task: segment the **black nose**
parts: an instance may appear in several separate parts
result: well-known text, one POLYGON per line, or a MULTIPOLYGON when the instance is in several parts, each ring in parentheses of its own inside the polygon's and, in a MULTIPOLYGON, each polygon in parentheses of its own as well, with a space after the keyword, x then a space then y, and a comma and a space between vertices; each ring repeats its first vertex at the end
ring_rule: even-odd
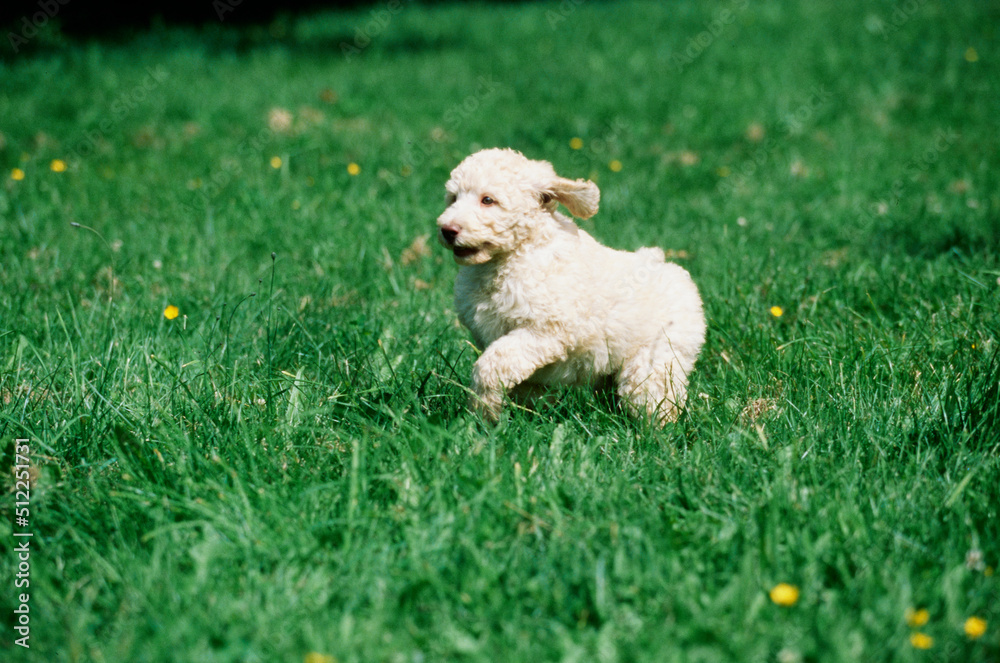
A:
POLYGON ((452 226, 442 226, 440 229, 441 236, 448 245, 454 245, 459 232, 459 228, 452 226))

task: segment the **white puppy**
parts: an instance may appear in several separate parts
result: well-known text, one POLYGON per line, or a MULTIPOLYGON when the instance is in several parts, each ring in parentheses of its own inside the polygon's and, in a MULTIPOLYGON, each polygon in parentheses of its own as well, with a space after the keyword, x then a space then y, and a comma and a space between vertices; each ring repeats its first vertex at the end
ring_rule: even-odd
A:
POLYGON ((612 379, 619 395, 634 414, 651 417, 658 425, 675 420, 685 400, 687 380, 704 341, 706 325, 698 290, 686 270, 666 261, 661 248, 643 248, 634 253, 604 247, 556 209, 560 203, 573 215, 586 220, 597 212, 600 193, 594 182, 559 178, 549 162, 530 160, 510 149, 489 149, 471 155, 455 168, 446 186, 448 207, 438 219, 439 240, 452 251, 460 267, 455 286, 456 311, 482 352, 473 369, 473 404, 489 421, 498 419, 504 395, 520 385, 519 391, 530 391, 530 386, 602 384, 612 379))

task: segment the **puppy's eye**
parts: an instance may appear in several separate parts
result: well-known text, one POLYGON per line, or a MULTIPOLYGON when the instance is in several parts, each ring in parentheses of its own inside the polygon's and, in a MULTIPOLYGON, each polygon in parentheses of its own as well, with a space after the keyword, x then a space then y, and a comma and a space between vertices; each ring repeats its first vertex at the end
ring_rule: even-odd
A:
POLYGON ((455 203, 457 199, 457 195, 453 194, 450 193, 446 195, 446 205, 449 206, 455 203))
POLYGON ((488 196, 483 196, 481 200, 481 204, 485 206, 490 206, 495 204, 496 202, 492 197, 488 196))

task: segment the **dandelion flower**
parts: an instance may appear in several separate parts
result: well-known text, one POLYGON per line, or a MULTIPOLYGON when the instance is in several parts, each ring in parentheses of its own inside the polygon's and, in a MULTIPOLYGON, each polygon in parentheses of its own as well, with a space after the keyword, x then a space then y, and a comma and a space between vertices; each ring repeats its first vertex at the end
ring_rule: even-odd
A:
POLYGON ((797 586, 785 583, 780 583, 770 590, 769 596, 775 604, 786 607, 794 605, 798 600, 800 592, 797 586))
POLYGON ((777 318, 782 317, 784 313, 783 309, 779 306, 771 306, 770 311, 771 315, 777 318))
POLYGON ((583 140, 578 137, 573 137, 569 142, 571 149, 576 150, 582 149, 583 145, 583 140))
POLYGON ((614 172, 620 172, 623 168, 622 163, 618 160, 612 160, 609 164, 609 169, 614 172))
POLYGON ((315 652, 308 652, 304 658, 304 663, 336 663, 336 658, 330 655, 327 655, 315 652))
POLYGON ((10 175, 11 179, 16 181, 20 181, 24 179, 26 173, 22 169, 18 168, 12 168, 10 175))
POLYGON ((352 162, 348 164, 347 169, 348 174, 352 176, 357 176, 361 171, 361 167, 356 163, 352 162))
POLYGON ((905 617, 906 623, 912 628, 918 628, 927 624, 929 620, 929 612, 925 609, 914 610, 913 608, 909 608, 906 610, 905 617))
POLYGON ((270 160, 270 165, 273 169, 277 169, 281 168, 283 162, 280 156, 273 156, 270 160))
POLYGON ((166 319, 171 320, 177 318, 179 314, 179 310, 177 306, 173 305, 169 305, 163 310, 163 315, 166 319))
POLYGON ((964 633, 971 639, 977 639, 984 635, 987 627, 987 623, 984 619, 974 616, 967 618, 964 624, 964 633))
POLYGON ((67 171, 67 166, 66 162, 60 159, 53 159, 50 164, 50 168, 53 172, 60 173, 67 171))
POLYGON ((910 642, 913 647, 918 649, 925 650, 930 649, 933 645, 934 641, 932 637, 920 632, 915 632, 910 637, 910 642))

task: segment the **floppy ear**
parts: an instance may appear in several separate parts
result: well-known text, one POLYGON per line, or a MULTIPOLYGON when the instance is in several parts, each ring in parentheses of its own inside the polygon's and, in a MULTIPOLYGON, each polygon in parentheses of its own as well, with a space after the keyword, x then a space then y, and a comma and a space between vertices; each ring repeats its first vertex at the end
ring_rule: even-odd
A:
POLYGON ((597 213, 600 197, 599 189, 593 182, 586 180, 571 180, 557 177, 545 186, 542 193, 543 205, 546 201, 546 196, 562 204, 574 216, 581 219, 587 219, 597 213))

